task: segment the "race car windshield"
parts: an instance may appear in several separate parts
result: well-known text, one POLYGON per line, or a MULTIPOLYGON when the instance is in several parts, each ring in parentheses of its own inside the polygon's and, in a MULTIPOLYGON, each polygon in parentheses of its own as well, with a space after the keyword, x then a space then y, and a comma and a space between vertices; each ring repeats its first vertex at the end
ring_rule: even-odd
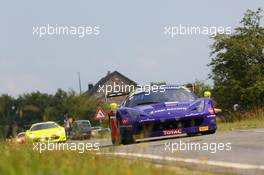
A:
POLYGON ((143 92, 133 96, 127 99, 126 103, 125 101, 125 106, 128 107, 132 107, 141 105, 145 105, 150 104, 167 102, 178 101, 187 101, 187 102, 196 100, 197 98, 192 92, 186 89, 180 88, 178 89, 166 89, 165 91, 151 92, 148 94, 147 92, 143 92))
POLYGON ((77 121, 76 123, 81 127, 91 127, 91 126, 90 122, 86 121, 77 121))
POLYGON ((45 129, 57 128, 58 126, 54 123, 49 123, 45 124, 40 124, 32 127, 31 130, 32 131, 40 130, 45 129))

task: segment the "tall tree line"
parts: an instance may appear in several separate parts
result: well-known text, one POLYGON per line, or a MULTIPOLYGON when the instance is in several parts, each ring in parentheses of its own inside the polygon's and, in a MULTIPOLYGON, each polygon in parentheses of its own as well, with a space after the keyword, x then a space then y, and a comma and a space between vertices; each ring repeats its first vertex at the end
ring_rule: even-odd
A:
POLYGON ((1 135, 10 135, 11 129, 13 125, 17 125, 19 128, 19 130, 23 130, 29 127, 32 123, 44 121, 55 121, 61 123, 63 122, 64 116, 67 112, 71 118, 72 117, 79 119, 88 119, 92 122, 97 122, 93 120, 94 114, 99 106, 103 107, 105 106, 101 100, 91 97, 86 94, 80 95, 73 91, 66 92, 60 89, 53 95, 39 92, 34 92, 22 95, 16 98, 14 98, 8 95, 0 95, 0 129, 1 135))

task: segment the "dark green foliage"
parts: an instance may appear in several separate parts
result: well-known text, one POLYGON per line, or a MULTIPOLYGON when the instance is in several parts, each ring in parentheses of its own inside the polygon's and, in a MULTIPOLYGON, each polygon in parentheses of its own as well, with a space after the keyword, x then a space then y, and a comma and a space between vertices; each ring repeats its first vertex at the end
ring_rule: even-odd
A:
POLYGON ((85 94, 80 95, 74 92, 75 91, 66 92, 60 89, 58 89, 56 93, 53 95, 38 92, 34 92, 27 94, 22 95, 15 99, 7 95, 0 96, 0 133, 3 133, 4 127, 10 127, 13 123, 18 124, 21 130, 28 128, 32 123, 44 121, 55 121, 61 123, 63 123, 65 113, 68 113, 70 117, 74 117, 76 119, 89 119, 93 123, 99 123, 96 121, 94 121, 94 115, 96 111, 99 106, 105 107, 102 101, 89 96, 85 94))
POLYGON ((262 106, 264 103, 264 29, 260 24, 262 10, 258 9, 256 12, 249 10, 247 10, 241 22, 242 27, 235 28, 233 34, 229 35, 217 35, 214 39, 213 45, 211 46, 212 50, 211 54, 212 60, 210 64, 212 71, 210 78, 212 78, 214 82, 214 96, 216 100, 223 108, 230 109, 234 104, 238 104, 244 108, 248 108, 254 106, 262 106))
POLYGON ((204 92, 207 91, 212 91, 212 87, 204 82, 205 81, 197 80, 196 80, 194 84, 195 90, 194 89, 195 94, 199 97, 204 97, 204 92))

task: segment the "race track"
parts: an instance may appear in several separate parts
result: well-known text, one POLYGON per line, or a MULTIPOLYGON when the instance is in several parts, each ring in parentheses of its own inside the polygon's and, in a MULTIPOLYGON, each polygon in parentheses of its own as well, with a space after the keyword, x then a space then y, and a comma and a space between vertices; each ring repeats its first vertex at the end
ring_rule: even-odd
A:
MULTIPOLYGON (((162 138, 154 140, 141 142, 129 145, 112 146, 110 139, 102 139, 92 140, 94 142, 99 142, 101 146, 98 155, 107 156, 119 156, 130 159, 141 159, 159 164, 163 164, 173 166, 185 167, 189 169, 224 173, 247 174, 264 174, 264 129, 252 129, 250 130, 240 130, 221 132, 211 135, 198 136, 190 137, 184 136, 169 138, 162 138), (200 150, 202 147, 207 149, 200 150), (180 148, 180 144, 182 144, 181 151, 180 148), (189 150, 187 146, 187 145, 189 145, 189 150)), ((91 142, 90 139, 84 142, 91 142)))

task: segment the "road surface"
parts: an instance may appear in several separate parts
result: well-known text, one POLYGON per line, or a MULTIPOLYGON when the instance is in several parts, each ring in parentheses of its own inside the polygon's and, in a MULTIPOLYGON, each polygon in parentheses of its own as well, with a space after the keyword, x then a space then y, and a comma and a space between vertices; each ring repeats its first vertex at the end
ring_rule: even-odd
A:
MULTIPOLYGON (((118 156, 130 159, 141 159, 154 162, 160 164, 164 164, 174 166, 185 167, 189 169, 216 172, 227 173, 260 175, 264 175, 264 128, 262 129, 238 130, 222 132, 217 132, 216 134, 210 135, 190 137, 183 136, 170 138, 165 138, 148 141, 143 141, 135 144, 115 146, 112 145, 110 139, 91 140, 94 142, 99 142, 101 146, 98 154, 106 156, 118 156)), ((92 142, 88 140, 85 142, 92 142)))

